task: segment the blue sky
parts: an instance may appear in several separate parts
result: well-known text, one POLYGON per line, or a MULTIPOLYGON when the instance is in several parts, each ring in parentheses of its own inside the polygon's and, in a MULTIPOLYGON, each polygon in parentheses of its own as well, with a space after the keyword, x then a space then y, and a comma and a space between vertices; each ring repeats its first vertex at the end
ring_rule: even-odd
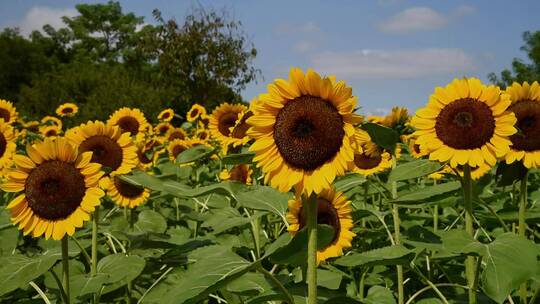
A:
MULTIPOLYGON (((243 22, 245 32, 258 50, 258 55, 253 64, 262 71, 263 79, 249 86, 241 93, 247 101, 265 91, 266 84, 275 78, 286 77, 291 66, 298 66, 304 69, 311 67, 323 74, 335 74, 337 78, 346 80, 358 97, 362 112, 369 114, 381 114, 395 105, 406 106, 414 110, 426 102, 434 87, 444 85, 455 77, 472 76, 478 77, 487 82, 487 73, 508 67, 513 57, 525 58, 519 49, 522 44, 521 32, 540 30, 540 1, 416 1, 394 0, 364 1, 284 1, 280 0, 268 1, 170 1, 158 0, 150 1, 121 1, 124 10, 145 16, 145 22, 152 23, 151 12, 154 8, 160 9, 165 17, 181 20, 192 7, 200 5, 219 9, 226 8, 234 18, 243 22)), ((15 1, 0 1, 0 27, 19 26, 24 34, 46 23, 59 26, 59 16, 75 14, 74 3, 104 1, 35 0, 15 1)))

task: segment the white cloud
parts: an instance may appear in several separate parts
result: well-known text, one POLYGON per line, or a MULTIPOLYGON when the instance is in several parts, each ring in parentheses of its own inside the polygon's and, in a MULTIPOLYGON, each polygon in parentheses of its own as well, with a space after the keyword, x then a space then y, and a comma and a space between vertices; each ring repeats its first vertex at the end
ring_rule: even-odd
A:
POLYGON ((377 25, 380 31, 391 33, 406 33, 418 31, 424 31, 437 29, 445 26, 448 22, 447 17, 430 8, 424 7, 414 7, 403 10, 386 20, 381 22, 377 25))
POLYGON ((461 49, 430 48, 426 49, 376 50, 363 50, 348 52, 326 52, 317 54, 311 57, 311 63, 315 69, 327 74, 336 74, 343 78, 352 79, 406 79, 437 75, 453 74, 454 75, 467 74, 475 69, 474 61, 472 57, 461 49))
POLYGON ((22 21, 17 25, 23 35, 28 35, 34 30, 41 30, 45 24, 49 24, 54 27, 57 28, 64 26, 62 19, 63 16, 67 16, 72 17, 77 15, 77 10, 70 8, 59 8, 41 7, 37 6, 31 8, 26 14, 22 21))

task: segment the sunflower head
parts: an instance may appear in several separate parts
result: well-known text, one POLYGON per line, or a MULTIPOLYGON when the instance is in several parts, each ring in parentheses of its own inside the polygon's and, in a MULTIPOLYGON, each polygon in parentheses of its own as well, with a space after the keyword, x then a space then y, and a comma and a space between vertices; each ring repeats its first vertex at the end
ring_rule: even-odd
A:
POLYGON ((114 175, 109 177, 104 178, 100 183, 102 187, 106 190, 108 196, 110 196, 113 202, 121 207, 134 208, 141 205, 147 201, 150 196, 150 190, 141 186, 131 184, 123 180, 119 176, 114 175))
POLYGON ((515 161, 522 161, 525 167, 530 168, 540 168, 540 87, 539 83, 535 81, 531 86, 526 81, 522 84, 514 83, 505 90, 510 95, 511 103, 509 110, 513 112, 517 119, 516 125, 520 132, 510 136, 510 139, 512 143, 510 151, 506 154, 505 158, 507 163, 511 163, 515 161))
POLYGON ((409 152, 414 158, 421 158, 427 155, 428 153, 420 148, 420 144, 419 146, 416 142, 416 138, 415 137, 411 137, 406 140, 408 146, 409 152))
POLYGON ((170 160, 175 161, 180 154, 193 146, 191 142, 192 141, 186 140, 175 139, 175 140, 170 141, 167 147, 167 149, 169 156, 170 160))
POLYGON ((163 146, 163 141, 158 138, 154 138, 146 141, 137 143, 137 156, 139 161, 139 165, 141 169, 147 169, 152 166, 159 156, 164 150, 162 144, 163 146))
POLYGON ((12 124, 17 121, 18 115, 17 109, 13 106, 12 102, 2 99, 0 99, 0 119, 5 120, 3 121, 9 124, 12 124))
POLYGON ((101 165, 91 162, 91 153, 78 154, 76 148, 63 138, 56 138, 43 141, 27 147, 27 155, 15 155, 14 160, 16 168, 10 171, 6 182, 0 187, 7 192, 23 192, 8 204, 7 209, 11 210, 13 224, 18 225, 25 235, 32 234, 35 238, 44 235, 46 239, 52 238, 59 241, 65 235, 73 235, 76 228, 82 227, 84 221, 90 220, 90 214, 100 203, 100 198, 104 196, 104 192, 98 187, 98 181, 102 176, 101 165))
POLYGON ((251 184, 252 182, 252 177, 253 171, 249 165, 245 164, 234 165, 230 170, 225 169, 221 172, 219 176, 221 180, 227 180, 236 181, 245 184, 251 184))
POLYGON ((73 143, 78 146, 79 152, 82 153, 89 151, 93 152, 92 157, 92 161, 110 169, 113 174, 125 174, 130 172, 138 163, 137 150, 128 132, 124 132, 117 126, 108 125, 100 121, 89 122, 79 126, 67 132, 66 137, 73 143))
POLYGON ((112 114, 107 122, 109 125, 116 126, 120 127, 124 132, 128 132, 138 140, 142 140, 145 136, 145 132, 151 129, 142 111, 136 108, 133 109, 125 107, 116 111, 112 114))
MULTIPOLYGON (((352 246, 351 243, 355 235, 352 231, 353 223, 351 213, 350 201, 341 193, 330 188, 322 191, 317 196, 317 223, 331 226, 334 230, 334 236, 329 245, 322 249, 319 249, 317 253, 317 262, 319 263, 329 258, 337 257, 343 255, 343 250, 352 246)), ((293 235, 306 226, 306 220, 302 204, 302 199, 298 197, 288 202, 289 210, 287 215, 287 219, 290 224, 288 228, 289 232, 293 235)))
POLYGON ((381 124, 390 128, 403 128, 409 120, 410 117, 409 117, 407 108, 401 107, 393 107, 390 114, 389 114, 382 120, 381 124))
POLYGON ((173 128, 168 130, 165 136, 168 141, 172 141, 176 139, 180 139, 183 140, 187 138, 187 134, 185 130, 181 128, 173 128))
POLYGON ((193 105, 189 111, 187 112, 187 116, 186 118, 188 122, 192 122, 196 120, 200 117, 206 116, 206 109, 201 105, 197 104, 193 104, 193 105))
POLYGON ((53 116, 46 116, 41 119, 41 124, 46 125, 55 126, 61 129, 62 129, 63 125, 61 120, 53 116))
POLYGON ((228 142, 231 131, 231 127, 234 127, 239 116, 243 111, 247 110, 246 106, 239 104, 234 104, 224 103, 215 108, 210 117, 209 127, 212 137, 224 144, 228 142))
POLYGON ((170 130, 174 129, 174 128, 170 123, 166 122, 161 122, 163 123, 159 123, 156 127, 155 125, 154 131, 155 135, 162 137, 162 136, 166 136, 170 130))
POLYGON ((57 107, 56 112, 57 115, 63 117, 71 117, 77 114, 78 112, 78 107, 76 104, 72 103, 65 103, 57 107))
POLYGON ((157 117, 159 121, 166 122, 170 122, 174 117, 175 113, 173 109, 169 108, 160 112, 157 117))
POLYGON ((17 147, 16 143, 16 139, 15 132, 12 126, 4 121, 0 119, 0 171, 6 168, 10 167, 13 161, 13 156, 15 153, 17 147))
POLYGON ((55 137, 59 136, 62 130, 58 127, 53 125, 43 125, 45 126, 41 126, 39 129, 40 134, 44 137, 55 137))
POLYGON ((484 86, 476 77, 466 79, 456 79, 444 88, 438 87, 430 98, 427 106, 417 111, 411 122, 412 126, 417 129, 414 135, 421 150, 427 151, 430 159, 445 162, 449 161, 452 167, 468 164, 472 169, 485 163, 493 167, 497 158, 503 157, 510 149, 511 142, 509 137, 517 132, 514 126, 516 119, 515 115, 507 109, 511 102, 509 95, 494 86, 484 86))
POLYGON ((29 122, 24 122, 22 125, 25 131, 29 131, 36 134, 39 133, 40 122, 36 121, 27 121, 29 122))
POLYGON ((200 130, 198 130, 195 135, 196 138, 201 140, 204 141, 208 140, 210 138, 210 134, 208 130, 202 129, 200 130))
POLYGON ((353 114, 356 103, 356 97, 352 96, 352 89, 342 81, 336 82, 333 77, 321 77, 311 69, 304 74, 298 67, 290 71, 289 80, 278 79, 268 86, 268 93, 259 96, 260 103, 252 108, 253 114, 246 122, 251 126, 247 134, 255 140, 249 150, 256 153, 254 160, 265 174, 265 181, 281 191, 288 191, 294 186, 296 190, 308 194, 329 188, 336 176, 343 175, 354 156, 352 142, 355 131, 353 125, 362 121, 362 117, 353 114))

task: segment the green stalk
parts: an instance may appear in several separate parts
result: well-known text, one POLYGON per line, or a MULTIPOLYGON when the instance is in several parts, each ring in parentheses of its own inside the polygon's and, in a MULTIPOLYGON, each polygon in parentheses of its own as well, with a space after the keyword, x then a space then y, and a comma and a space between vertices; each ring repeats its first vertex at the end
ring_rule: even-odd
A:
POLYGON ((308 200, 304 200, 303 205, 305 212, 305 216, 307 223, 308 242, 307 265, 307 274, 308 296, 307 304, 316 304, 317 302, 317 239, 317 201, 315 195, 311 195, 308 200))
POLYGON ((97 249, 97 241, 99 222, 99 207, 97 207, 94 212, 93 215, 92 227, 91 254, 91 276, 95 276, 97 273, 98 254, 97 249))
MULTIPOLYGON (((397 204, 392 204, 392 213, 394 228, 394 239, 395 245, 400 245, 401 243, 400 223, 399 212, 399 208, 397 204)), ((398 298, 398 304, 404 304, 404 282, 403 265, 397 265, 396 268, 397 272, 398 298)), ((391 195, 392 199, 397 199, 397 182, 392 180, 391 185, 391 195)), ((393 158, 393 170, 396 165, 396 160, 397 159, 393 158)))
POLYGON ((66 296, 65 300, 65 304, 69 304, 70 302, 70 296, 69 275, 69 266, 68 245, 68 236, 66 235, 62 238, 61 242, 62 260, 62 270, 63 274, 62 279, 62 284, 66 296))
MULTIPOLYGON (((520 190, 520 198, 518 220, 518 234, 521 236, 526 237, 526 230, 527 226, 526 221, 527 196, 528 170, 521 181, 520 190)), ((521 284, 519 291, 520 299, 520 303, 527 303, 527 282, 521 284)))
MULTIPOLYGON (((465 214, 465 230, 467 234, 474 238, 473 215, 472 197, 473 191, 471 172, 470 168, 467 163, 464 167, 463 187, 465 214)), ((476 266, 476 262, 474 256, 467 256, 465 267, 466 269, 466 275, 469 288, 468 297, 469 295, 469 304, 477 304, 477 294, 475 286, 476 266)))
MULTIPOLYGON (((434 206, 433 215, 433 227, 435 233, 438 229, 439 219, 439 206, 437 205, 434 206)), ((435 185, 437 184, 437 180, 433 180, 433 184, 435 185)))
POLYGON ((286 299, 285 302, 289 304, 294 304, 294 300, 292 296, 279 280, 271 273, 265 269, 260 265, 255 269, 260 272, 275 285, 286 299))

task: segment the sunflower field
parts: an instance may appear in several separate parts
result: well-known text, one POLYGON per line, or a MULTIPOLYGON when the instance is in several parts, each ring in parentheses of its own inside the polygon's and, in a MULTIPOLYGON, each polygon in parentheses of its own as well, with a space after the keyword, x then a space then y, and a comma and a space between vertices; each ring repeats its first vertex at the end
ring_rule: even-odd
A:
POLYGON ((494 303, 540 303, 539 232, 540 210, 540 83, 515 83, 504 90, 474 78, 460 78, 434 90, 424 107, 409 116, 408 109, 396 107, 386 117, 360 116, 352 88, 334 76, 293 68, 287 77, 269 83, 266 91, 247 104, 223 103, 212 110, 196 104, 185 114, 166 108, 153 118, 136 108, 120 108, 107 118, 74 125, 79 108, 75 101, 64 104, 38 122, 25 120, 10 101, 0 100, 0 172, 2 196, 0 212, 0 303, 219 303, 242 304, 271 303, 385 304, 494 303))

